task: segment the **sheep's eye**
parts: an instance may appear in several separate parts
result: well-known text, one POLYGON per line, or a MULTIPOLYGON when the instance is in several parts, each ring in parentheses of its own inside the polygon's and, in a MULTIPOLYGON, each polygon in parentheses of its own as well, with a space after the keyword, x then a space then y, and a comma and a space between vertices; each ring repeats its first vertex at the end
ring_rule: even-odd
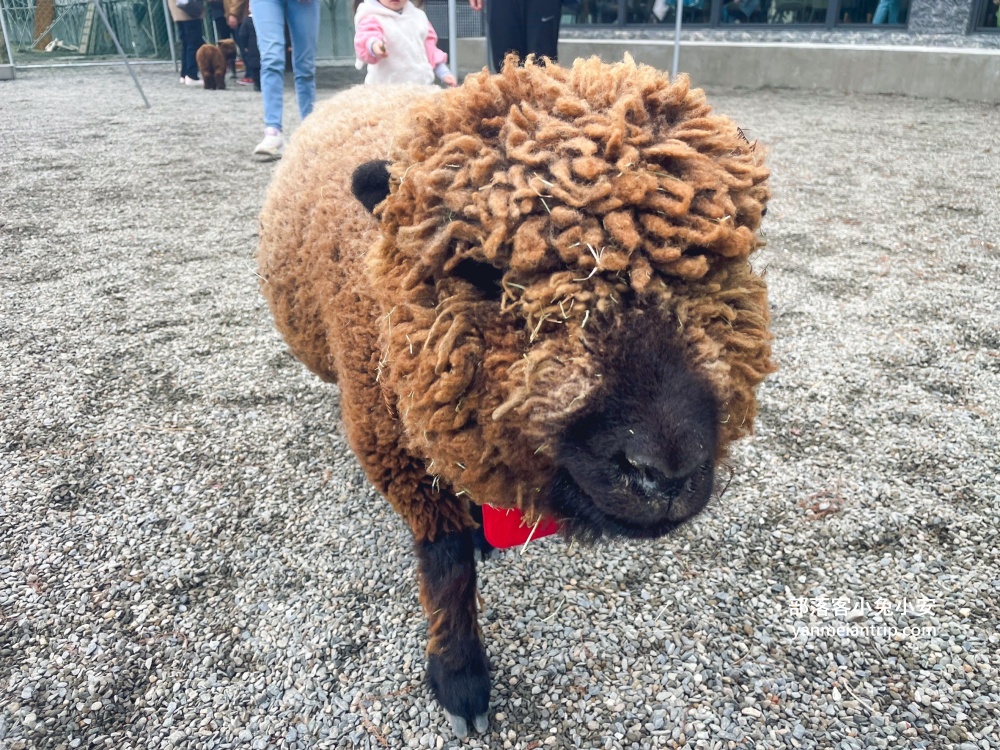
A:
POLYGON ((485 299, 499 300, 503 292, 501 280, 505 272, 489 264, 467 258, 459 262, 457 266, 451 271, 451 275, 461 278, 474 286, 485 299))

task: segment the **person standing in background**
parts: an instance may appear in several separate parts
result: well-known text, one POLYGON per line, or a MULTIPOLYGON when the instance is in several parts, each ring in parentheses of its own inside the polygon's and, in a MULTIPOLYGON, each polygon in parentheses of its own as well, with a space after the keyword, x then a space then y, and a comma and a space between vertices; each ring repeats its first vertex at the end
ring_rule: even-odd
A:
POLYGON ((255 91, 261 91, 260 80, 260 54, 257 44, 252 13, 241 23, 237 31, 237 38, 245 68, 245 77, 239 82, 243 84, 253 84, 255 91))
POLYGON ((899 24, 899 4, 898 0, 879 0, 872 21, 873 25, 886 23, 894 25, 899 24))
POLYGON ((990 0, 986 4, 985 16, 983 22, 983 26, 989 28, 996 28, 1000 23, 1000 0, 990 0))
POLYGON ((438 35, 424 12, 409 0, 365 0, 357 4, 354 21, 356 30, 354 43, 358 68, 367 63, 366 84, 389 83, 411 83, 429 85, 433 83, 436 75, 445 85, 455 86, 457 82, 447 66, 447 54, 437 48, 438 35))
POLYGON ((207 4, 209 13, 215 28, 216 36, 218 41, 233 38, 233 33, 227 22, 223 0, 210 0, 207 4))
POLYGON ((204 13, 204 5, 200 3, 187 3, 188 11, 182 10, 178 7, 176 0, 168 0, 168 5, 172 20, 175 22, 182 45, 180 83, 192 86, 203 86, 203 82, 200 78, 196 58, 197 51, 204 43, 202 28, 202 17, 204 13))
POLYGON ((282 132, 284 75, 285 71, 285 23, 290 31, 295 89, 300 115, 303 120, 312 112, 315 100, 315 60, 320 14, 319 0, 249 0, 260 56, 260 82, 264 107, 265 136, 254 150, 254 154, 270 158, 279 158, 284 144, 282 132))
MULTIPOLYGON (((486 0, 486 25, 487 53, 491 71, 495 73, 500 72, 504 57, 509 52, 516 52, 522 62, 529 53, 557 61, 557 47, 562 0, 486 0)), ((483 0, 469 0, 470 7, 477 11, 483 10, 483 0)))
POLYGON ((234 40, 236 40, 240 50, 240 57, 244 65, 244 76, 238 82, 243 85, 248 85, 256 81, 256 89, 259 90, 259 55, 254 63, 258 71, 257 78, 253 79, 247 71, 249 65, 238 37, 239 30, 246 21, 249 15, 249 0, 221 0, 224 5, 225 21, 228 28, 232 30, 234 40))
POLYGON ((225 23, 234 33, 245 19, 249 13, 249 0, 221 0, 224 7, 225 23))

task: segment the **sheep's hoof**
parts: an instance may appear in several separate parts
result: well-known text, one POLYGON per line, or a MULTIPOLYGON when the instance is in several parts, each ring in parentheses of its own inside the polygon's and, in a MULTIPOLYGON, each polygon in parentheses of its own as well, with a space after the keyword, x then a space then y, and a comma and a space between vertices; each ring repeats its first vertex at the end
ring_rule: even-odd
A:
POLYGON ((458 669, 450 668, 441 654, 432 654, 429 658, 427 668, 428 680, 434 696, 445 711, 454 732, 460 738, 468 737, 470 725, 481 733, 488 728, 488 708, 490 688, 489 671, 482 645, 477 641, 469 641, 451 649, 449 656, 463 656, 467 662, 458 669))
POLYGON ((468 735, 468 725, 466 719, 452 714, 446 710, 445 713, 451 725, 453 731, 459 739, 465 739, 468 735))
MULTIPOLYGON (((468 738, 468 723, 465 718, 452 714, 446 710, 445 713, 457 738, 464 739, 468 738)), ((473 726, 478 733, 483 733, 487 731, 489 723, 488 719, 488 715, 484 713, 475 717, 473 721, 473 726)))

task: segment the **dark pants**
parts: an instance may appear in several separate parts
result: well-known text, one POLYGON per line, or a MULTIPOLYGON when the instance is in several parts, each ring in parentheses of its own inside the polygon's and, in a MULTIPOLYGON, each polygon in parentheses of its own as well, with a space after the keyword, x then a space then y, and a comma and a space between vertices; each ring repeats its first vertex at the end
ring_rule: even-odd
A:
POLYGON ((197 50, 204 44, 202 29, 202 19, 197 20, 181 21, 176 22, 180 39, 182 43, 181 75, 197 80, 199 75, 196 57, 197 50))
POLYGON ((233 38, 233 33, 228 24, 225 16, 213 17, 213 22, 215 27, 217 39, 220 41, 233 38))
POLYGON ((506 53, 510 51, 516 52, 522 61, 529 54, 556 60, 561 8, 561 0, 487 0, 487 42, 491 68, 495 72, 499 71, 506 53))

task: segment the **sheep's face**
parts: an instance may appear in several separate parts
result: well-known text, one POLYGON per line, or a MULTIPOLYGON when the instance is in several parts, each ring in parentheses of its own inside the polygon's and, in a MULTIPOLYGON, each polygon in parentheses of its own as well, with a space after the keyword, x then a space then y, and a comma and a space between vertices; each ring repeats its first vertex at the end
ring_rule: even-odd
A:
POLYGON ((712 490, 716 455, 719 444, 719 400, 707 379, 688 363, 686 346, 674 333, 676 323, 661 311, 643 310, 638 306, 623 310, 621 325, 606 334, 606 349, 598 360, 600 375, 581 411, 574 413, 562 427, 553 452, 555 475, 543 504, 550 516, 569 520, 570 531, 586 537, 614 534, 633 536, 661 536, 705 507, 712 490))
POLYGON ((731 440, 748 432, 756 412, 754 389, 771 368, 765 286, 748 264, 768 195, 761 157, 728 119, 712 116, 701 93, 630 61, 615 66, 580 60, 572 70, 531 65, 493 77, 483 74, 417 107, 389 170, 391 191, 381 211, 382 240, 369 271, 382 312, 380 380, 405 427, 414 453, 427 457, 428 471, 471 502, 520 507, 528 517, 552 515, 580 537, 662 535, 703 508, 711 494, 715 463, 731 440))
POLYGON ((224 58, 228 62, 234 61, 237 57, 237 47, 235 42, 230 39, 224 39, 219 41, 218 45, 223 54, 224 58))

